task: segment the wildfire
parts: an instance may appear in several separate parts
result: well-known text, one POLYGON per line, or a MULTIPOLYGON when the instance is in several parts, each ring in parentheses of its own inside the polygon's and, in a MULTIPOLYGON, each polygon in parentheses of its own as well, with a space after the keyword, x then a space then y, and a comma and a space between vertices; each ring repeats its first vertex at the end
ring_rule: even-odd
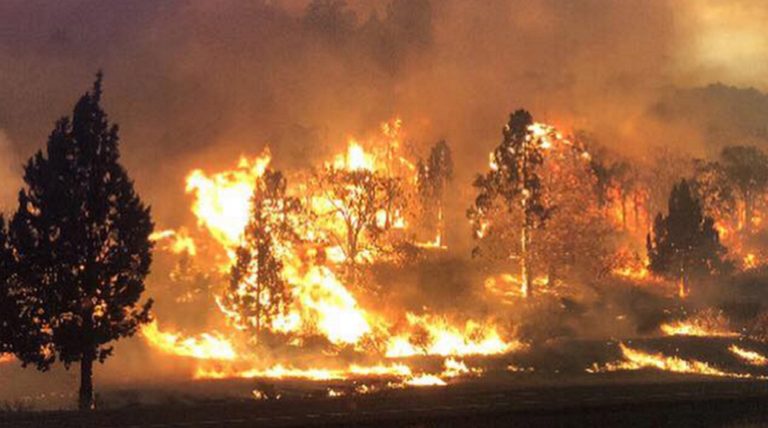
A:
POLYGON ((175 254, 180 254, 185 253, 194 257, 197 253, 197 248, 195 242, 188 234, 186 229, 183 228, 178 231, 170 229, 165 230, 152 233, 149 237, 149 239, 156 242, 169 240, 171 242, 165 246, 166 248, 175 254))
POLYGON ((447 383, 439 377, 435 375, 427 374, 422 374, 415 377, 409 379, 405 381, 406 385, 419 387, 424 386, 446 386, 447 383))
POLYGON ((630 348, 621 342, 620 347, 624 360, 606 364, 605 366, 588 369, 589 372, 607 372, 650 368, 677 373, 725 377, 734 377, 741 378, 750 376, 746 374, 731 373, 716 368, 705 362, 694 360, 688 360, 675 356, 666 356, 661 353, 649 353, 638 349, 630 348))
POLYGON ((371 333, 370 316, 358 306, 356 299, 336 277, 329 268, 322 266, 312 266, 306 274, 298 281, 298 287, 294 289, 294 294, 300 303, 301 309, 304 313, 302 319, 316 319, 316 328, 333 343, 340 344, 355 344, 366 334, 371 333))
POLYGON ((733 344, 728 348, 730 352, 751 365, 756 366, 764 366, 768 365, 768 358, 761 354, 757 352, 745 349, 733 344))
POLYGON ((333 163, 334 168, 338 169, 354 171, 355 170, 363 170, 374 171, 376 162, 374 155, 366 153, 362 146, 355 140, 351 138, 346 153, 336 156, 333 163))
POLYGON ((193 170, 186 179, 186 192, 195 194, 195 198, 192 209, 197 218, 200 225, 205 226, 214 237, 228 248, 236 247, 248 222, 251 208, 251 199, 257 178, 263 175, 271 160, 271 153, 266 149, 261 156, 253 159, 241 157, 236 169, 219 173, 209 176, 201 170, 193 170))
POLYGON ((745 270, 746 269, 752 269, 758 266, 758 259, 755 253, 748 253, 743 257, 743 261, 742 262, 745 270))
POLYGON ((685 320, 679 320, 663 324, 659 327, 663 333, 668 336, 687 336, 710 337, 733 337, 738 336, 738 333, 733 332, 728 329, 728 321, 722 313, 714 310, 705 310, 700 312, 695 316, 685 320))
POLYGON ((0 354, 0 364, 9 363, 14 360, 14 356, 11 354, 0 354))
POLYGON ((204 333, 196 337, 184 337, 180 334, 161 331, 156 320, 142 327, 142 336, 155 348, 165 353, 202 360, 219 360, 230 361, 236 359, 236 353, 231 343, 223 337, 217 334, 204 333))
POLYGON ((629 265, 627 266, 621 266, 613 269, 612 272, 615 275, 627 279, 639 282, 643 282, 651 278, 651 274, 646 265, 629 265))
POLYGON ((237 371, 231 368, 199 368, 195 374, 195 379, 217 379, 236 378, 253 379, 258 378, 281 379, 300 379, 318 381, 343 380, 356 379, 372 377, 394 378, 400 380, 387 384, 391 388, 400 388, 406 386, 443 386, 447 384, 442 378, 452 378, 471 375, 479 375, 483 373, 482 369, 470 368, 462 361, 449 358, 443 362, 444 370, 439 374, 427 373, 414 374, 410 368, 403 364, 378 365, 370 366, 351 365, 346 368, 338 369, 330 369, 310 368, 304 369, 288 367, 280 364, 266 369, 249 369, 237 371))
MULTIPOLYGON (((291 346, 299 346, 320 336, 328 342, 327 353, 333 356, 342 346, 359 353, 374 350, 389 359, 428 355, 447 357, 499 354, 516 350, 523 346, 518 340, 508 338, 494 322, 470 320, 455 321, 441 315, 406 313, 403 322, 393 322, 391 314, 386 317, 363 307, 349 286, 341 279, 340 270, 347 266, 346 250, 329 237, 329 230, 338 235, 345 236, 337 214, 339 202, 314 189, 315 183, 308 180, 289 183, 286 191, 304 201, 313 221, 303 221, 297 232, 302 236, 294 241, 274 237, 275 254, 280 260, 282 278, 287 286, 291 297, 284 312, 274 317, 266 324, 252 322, 248 315, 228 306, 225 300, 216 295, 216 303, 230 326, 244 331, 253 325, 289 337, 291 346), (323 215, 327 212, 334 213, 330 221, 323 215)), ((194 375, 195 379, 252 378, 291 378, 315 380, 336 380, 372 376, 397 378, 391 387, 445 385, 444 378, 481 374, 482 370, 468 367, 463 361, 447 358, 442 373, 413 373, 405 363, 388 364, 305 367, 277 359, 271 367, 257 366, 253 360, 256 353, 243 352, 247 347, 217 333, 205 333, 190 337, 162 331, 154 321, 143 329, 143 335, 148 343, 162 352, 200 360, 194 375)), ((217 266, 226 273, 236 260, 236 250, 240 246, 253 209, 253 193, 266 173, 271 160, 269 150, 255 158, 242 157, 236 168, 212 173, 197 169, 187 176, 186 191, 193 196, 192 210, 199 224, 228 255, 225 266, 217 266)), ((401 121, 396 120, 382 125, 382 137, 360 142, 350 139, 344 153, 337 155, 324 167, 347 171, 369 171, 382 177, 415 177, 414 165, 399 154, 402 138, 401 121)), ((185 230, 164 230, 153 235, 154 241, 167 241, 170 251, 196 256, 196 246, 185 230)), ((375 211, 376 228, 405 229, 408 225, 400 208, 375 211)), ((353 260, 371 262, 387 256, 376 251, 361 249, 353 260)), ((258 282, 257 273, 249 273, 238 282, 253 284, 258 282)), ((241 296, 251 292, 253 287, 237 286, 230 291, 241 296)), ((444 248, 439 231, 434 243, 426 243, 425 247, 444 248)), ((352 219, 353 225, 361 219, 352 219)))
POLYGON ((471 320, 466 322, 463 326, 450 324, 445 318, 426 315, 419 316, 412 313, 407 313, 406 317, 411 331, 424 332, 413 337, 409 334, 395 336, 390 339, 387 345, 386 356, 390 358, 399 358, 420 355, 460 356, 471 355, 489 355, 505 353, 521 348, 522 344, 518 341, 506 342, 502 339, 496 327, 492 325, 479 323, 471 320))
MULTIPOLYGON (((518 275, 503 273, 504 274, 493 275, 486 278, 484 282, 484 288, 489 292, 494 295, 501 297, 505 303, 511 304, 526 296, 526 291, 523 282, 518 275)), ((545 294, 554 292, 554 288, 549 287, 550 283, 548 276, 543 275, 532 278, 532 282, 540 294, 545 294)))
POLYGON ((440 376, 447 378, 452 378, 469 375, 479 375, 483 373, 483 370, 478 368, 471 368, 466 365, 464 361, 453 359, 455 358, 447 358, 444 362, 444 369, 440 376))

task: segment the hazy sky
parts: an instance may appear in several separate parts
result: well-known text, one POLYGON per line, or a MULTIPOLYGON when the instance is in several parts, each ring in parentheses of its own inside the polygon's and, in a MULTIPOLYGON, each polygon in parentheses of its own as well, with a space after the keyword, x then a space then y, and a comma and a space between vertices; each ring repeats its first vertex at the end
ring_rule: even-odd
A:
MULTIPOLYGON (((174 1, 156 2, 8 0, 0 3, 0 178, 9 183, 0 196, 7 206, 17 192, 19 164, 44 143, 56 119, 70 111, 78 96, 88 89, 98 68, 105 70, 105 106, 111 118, 121 125, 123 159, 162 223, 187 222, 189 214, 169 202, 182 197, 184 173, 195 167, 218 168, 233 164, 239 154, 255 154, 269 144, 279 165, 304 165, 327 154, 324 145, 342 146, 347 135, 366 132, 396 114, 402 117, 418 150, 440 138, 447 138, 461 159, 458 177, 469 177, 482 166, 509 112, 521 106, 530 109, 536 118, 595 132, 604 141, 631 152, 639 150, 657 130, 639 120, 662 88, 672 85, 683 87, 717 82, 768 89, 768 1, 669 0, 580 0, 502 1, 432 0, 431 5, 405 0, 390 8, 389 1, 348 1, 358 25, 350 31, 340 31, 333 21, 310 22, 303 18, 309 1, 174 1)), ((664 132, 690 144, 687 132, 664 132)))

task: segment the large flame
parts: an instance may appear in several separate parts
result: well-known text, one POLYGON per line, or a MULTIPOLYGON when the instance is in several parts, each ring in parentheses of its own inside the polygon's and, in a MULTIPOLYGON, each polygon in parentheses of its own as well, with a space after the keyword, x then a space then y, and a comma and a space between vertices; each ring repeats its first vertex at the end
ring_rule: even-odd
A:
POLYGON ((185 337, 181 334, 161 331, 156 320, 146 325, 142 328, 142 334, 147 341, 157 349, 165 353, 202 360, 217 360, 230 361, 236 359, 237 356, 233 346, 226 338, 216 333, 204 333, 196 337, 185 337))
POLYGON ((192 209, 197 218, 200 225, 205 226, 216 239, 227 247, 233 247, 237 245, 248 222, 251 208, 251 199, 257 178, 263 175, 271 160, 270 152, 266 150, 261 156, 251 159, 242 156, 236 169, 209 175, 199 169, 192 171, 186 179, 186 191, 195 195, 192 209))
POLYGON ((450 324, 446 318, 426 315, 421 316, 407 312, 406 317, 411 331, 422 331, 427 335, 418 335, 415 341, 410 334, 397 335, 391 338, 387 345, 386 356, 392 358, 410 357, 417 355, 463 356, 468 355, 490 355, 503 353, 518 349, 523 346, 518 342, 507 342, 502 339, 496 327, 489 323, 479 323, 471 320, 462 325, 450 324))
MULTIPOLYGON (((401 314, 406 322, 392 321, 392 310, 385 315, 373 312, 361 305, 358 298, 337 273, 347 259, 339 245, 327 239, 329 229, 339 235, 341 225, 326 219, 325 212, 334 212, 336 201, 328 199, 328 195, 313 193, 313 181, 289 182, 288 192, 299 197, 313 214, 311 222, 302 222, 300 242, 284 242, 275 237, 276 252, 282 263, 282 275, 289 287, 292 299, 285 313, 276 317, 264 328, 296 338, 289 343, 299 346, 308 338, 320 336, 336 347, 350 347, 357 352, 367 352, 383 358, 403 358, 421 355, 454 356, 499 354, 516 350, 523 346, 519 341, 505 339, 504 333, 493 321, 458 320, 438 315, 401 314)), ((267 365, 250 351, 247 345, 212 332, 190 337, 161 331, 155 322, 143 328, 143 335, 149 344, 163 352, 201 360, 195 372, 195 378, 261 377, 278 378, 299 378, 319 380, 342 379, 359 376, 394 376, 401 381, 395 385, 444 385, 442 378, 481 373, 456 360, 447 361, 444 374, 413 373, 405 363, 330 368, 320 366, 306 367, 272 358, 267 365), (204 361, 216 359, 216 365, 204 361)), ((226 273, 235 259, 235 251, 242 242, 243 234, 251 216, 253 191, 272 160, 267 149, 261 156, 254 158, 242 157, 236 168, 217 172, 195 169, 187 176, 186 191, 193 196, 192 210, 199 224, 228 256, 224 265, 218 268, 226 273)), ((400 152, 403 135, 401 121, 398 119, 381 125, 381 136, 364 141, 350 140, 345 151, 323 167, 349 171, 369 171, 382 177, 398 178, 407 183, 415 183, 415 167, 400 152)), ((153 240, 168 242, 167 249, 175 253, 197 254, 196 247, 185 231, 168 230, 153 234, 153 240)), ((409 226, 400 210, 376 212, 377 228, 405 229, 409 226)), ((248 325, 242 315, 217 298, 219 309, 231 326, 241 329, 248 325)), ((358 254, 356 261, 374 262, 386 255, 366 249, 358 254)), ((439 235, 430 247, 445 248, 439 235)), ((249 277, 244 280, 254 284, 257 278, 249 277)), ((237 292, 247 293, 248 287, 241 287, 237 292)))

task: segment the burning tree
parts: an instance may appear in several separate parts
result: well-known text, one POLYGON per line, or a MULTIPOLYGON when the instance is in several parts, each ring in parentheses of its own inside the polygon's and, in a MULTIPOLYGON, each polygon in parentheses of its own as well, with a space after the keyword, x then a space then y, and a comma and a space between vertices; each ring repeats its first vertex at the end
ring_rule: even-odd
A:
POLYGON ((650 232, 653 226, 652 222, 655 214, 663 211, 667 203, 672 188, 684 177, 690 174, 690 164, 689 159, 665 146, 658 147, 654 146, 648 148, 653 150, 650 161, 639 169, 640 186, 647 192, 646 209, 648 225, 646 232, 650 232))
POLYGON ((418 192, 421 200, 422 210, 425 215, 424 220, 429 224, 436 224, 437 232, 435 245, 442 247, 445 233, 444 208, 445 191, 449 181, 453 179, 453 162, 450 148, 445 140, 441 140, 431 148, 429 157, 425 162, 420 160, 417 167, 418 192))
POLYGON ((768 155, 758 148, 753 146, 733 146, 724 148, 720 154, 724 172, 737 190, 744 206, 742 221, 745 232, 750 233, 752 225, 754 208, 758 197, 768 189, 768 155))
POLYGON ((47 368, 56 356, 68 367, 77 360, 81 363, 80 409, 93 409, 93 361, 103 362, 113 352, 108 343, 134 334, 140 325, 149 321, 150 300, 143 305, 139 304, 151 262, 152 244, 149 237, 153 229, 149 208, 140 200, 126 171, 119 162, 118 127, 108 123, 106 114, 100 107, 102 77, 100 73, 91 91, 82 96, 75 106, 71 122, 67 117, 59 120, 49 138, 46 153, 38 151, 25 166, 24 180, 27 186, 19 192, 19 206, 9 227, 9 237, 13 250, 16 276, 20 289, 29 294, 20 313, 31 313, 36 323, 26 329, 41 328, 47 341, 40 346, 47 358, 30 357, 24 353, 16 355, 25 362, 36 362, 41 369, 47 368))
POLYGON ((229 313, 233 313, 237 326, 244 329, 252 329, 258 339, 262 334, 265 327, 269 328, 278 316, 285 315, 291 300, 290 286, 283 276, 283 263, 279 254, 281 242, 293 238, 294 230, 290 217, 300 210, 299 200, 286 195, 286 178, 278 171, 266 170, 256 183, 252 199, 251 217, 244 233, 243 241, 236 251, 236 260, 231 268, 229 288, 222 298, 221 303, 229 313))
POLYGON ((396 201, 400 192, 397 178, 386 178, 375 172, 367 169, 341 169, 334 167, 327 167, 320 173, 318 181, 326 205, 319 214, 326 217, 330 216, 326 232, 332 243, 341 249, 344 260, 348 267, 348 272, 351 276, 355 275, 357 263, 364 257, 364 251, 376 251, 376 242, 380 235, 393 225, 387 213, 392 209, 391 201, 396 201))
POLYGON ((553 284, 564 277, 585 274, 593 277, 603 271, 608 264, 609 256, 615 249, 616 233, 600 206, 600 202, 594 198, 599 180, 590 165, 591 157, 578 140, 551 140, 554 142, 546 149, 546 161, 541 170, 540 175, 548 209, 548 216, 545 227, 537 232, 537 239, 532 242, 531 249, 534 260, 534 269, 546 271, 548 283, 553 284), (570 145, 563 143, 569 141, 570 145))
POLYGON ((704 212, 714 218, 719 222, 733 218, 737 211, 735 190, 721 163, 715 161, 711 162, 700 160, 694 160, 694 174, 693 179, 690 185, 697 198, 701 201, 704 212))
POLYGON ((694 196, 686 180, 682 180, 679 184, 674 186, 669 199, 669 207, 668 216, 663 216, 660 212, 656 217, 652 234, 647 235, 647 248, 651 271, 678 280, 680 297, 685 297, 689 291, 689 283, 692 278, 699 278, 724 271, 727 265, 724 261, 725 249, 720 243, 718 233, 714 227, 714 219, 703 215, 701 204, 694 196))
POLYGON ((541 226, 548 216, 549 210, 545 205, 542 190, 542 182, 539 171, 544 162, 543 148, 540 140, 534 134, 533 122, 531 114, 524 110, 518 110, 511 115, 508 123, 503 130, 503 141, 492 153, 490 159, 490 170, 486 174, 477 176, 473 185, 480 191, 474 204, 468 211, 468 216, 474 225, 476 237, 483 238, 496 208, 496 202, 500 199, 503 205, 501 213, 503 217, 513 217, 518 225, 520 236, 519 256, 523 294, 527 296, 532 295, 532 276, 529 250, 531 243, 533 230, 541 226))

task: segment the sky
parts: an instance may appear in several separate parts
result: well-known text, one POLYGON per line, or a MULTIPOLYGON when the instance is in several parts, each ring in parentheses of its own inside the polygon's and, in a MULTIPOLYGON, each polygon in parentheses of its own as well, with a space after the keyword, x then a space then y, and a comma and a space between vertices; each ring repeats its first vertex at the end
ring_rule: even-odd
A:
POLYGON ((668 87, 696 87, 716 82, 768 91, 768 32, 763 29, 768 13, 765 1, 663 0, 484 1, 442 0, 348 1, 339 14, 322 14, 322 3, 305 0, 239 1, 230 0, 145 2, 8 0, 0 3, 0 178, 7 184, 0 193, 0 206, 6 211, 13 207, 23 161, 43 146, 56 118, 69 114, 77 98, 88 90, 98 69, 105 71, 104 106, 111 119, 120 125, 123 159, 141 194, 151 203, 158 222, 172 226, 188 222, 191 214, 174 203, 183 199, 184 175, 193 168, 216 169, 232 166, 240 155, 255 155, 268 145, 279 167, 304 167, 325 158, 351 135, 365 134, 396 115, 403 118, 415 154, 423 154, 431 143, 445 137, 457 153, 459 178, 466 181, 482 168, 510 111, 527 107, 535 117, 570 130, 583 129, 622 152, 641 153, 651 144, 674 144, 696 152, 701 146, 696 130, 648 122, 646 113, 668 87))

